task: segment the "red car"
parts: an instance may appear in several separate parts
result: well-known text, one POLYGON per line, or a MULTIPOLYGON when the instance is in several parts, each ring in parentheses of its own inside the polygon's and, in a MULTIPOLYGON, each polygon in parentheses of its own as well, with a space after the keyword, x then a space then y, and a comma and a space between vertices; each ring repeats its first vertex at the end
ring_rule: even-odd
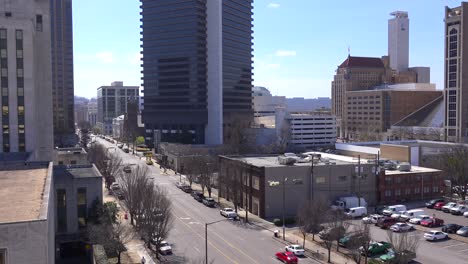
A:
POLYGON ((422 226, 431 227, 436 227, 441 226, 445 223, 444 222, 442 219, 436 218, 431 218, 426 220, 425 220, 420 223, 422 226))
POLYGON ((438 202, 434 205, 433 209, 440 210, 442 210, 442 207, 446 205, 445 204, 444 202, 438 202))
POLYGON ((289 252, 277 252, 276 255, 277 258, 281 261, 288 264, 297 264, 298 262, 298 258, 293 254, 295 253, 289 252))

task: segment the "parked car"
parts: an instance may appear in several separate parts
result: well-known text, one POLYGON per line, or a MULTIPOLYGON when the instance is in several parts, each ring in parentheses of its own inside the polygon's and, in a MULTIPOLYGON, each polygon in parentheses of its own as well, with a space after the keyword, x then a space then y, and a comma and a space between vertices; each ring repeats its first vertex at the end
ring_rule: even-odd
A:
POLYGON ((431 230, 425 233, 424 234, 424 238, 429 241, 434 241, 446 239, 448 238, 448 234, 444 232, 435 230, 431 230))
POLYGON ((445 202, 439 202, 435 204, 433 208, 433 209, 438 210, 442 210, 442 207, 445 206, 445 202))
POLYGON ((377 226, 383 229, 388 228, 394 224, 397 223, 397 219, 389 217, 384 217, 386 218, 382 218, 376 223, 376 227, 377 226))
POLYGON ((350 208, 345 214, 349 217, 362 217, 366 215, 367 215, 367 208, 365 207, 352 207, 354 208, 350 208))
POLYGON ((444 202, 444 199, 440 198, 439 199, 435 199, 431 200, 430 201, 426 203, 426 207, 428 208, 432 208, 434 207, 436 203, 440 202, 444 202))
MULTIPOLYGON (((394 262, 396 255, 394 250, 390 248, 386 254, 380 256, 379 259, 385 263, 394 263, 394 262)), ((400 253, 400 254, 404 255, 406 260, 412 261, 411 260, 415 258, 416 258, 416 253, 411 251, 406 250, 400 253)))
POLYGON ((221 215, 228 218, 236 218, 237 216, 237 215, 234 209, 232 208, 224 208, 220 210, 220 215, 221 215))
POLYGON ((193 191, 191 187, 189 186, 191 185, 183 185, 181 188, 184 192, 189 193, 191 193, 193 191))
POLYGON ((291 252, 295 254, 293 255, 299 256, 303 256, 305 251, 304 252, 304 248, 302 246, 295 244, 291 245, 285 246, 285 250, 288 252, 291 252))
POLYGON ((466 205, 460 204, 450 210, 451 214, 456 215, 462 215, 466 212, 468 212, 468 206, 466 205))
POLYGON ((327 239, 327 238, 333 230, 336 230, 336 228, 342 229, 336 232, 343 233, 345 232, 345 228, 343 226, 339 226, 341 227, 329 228, 324 229, 318 233, 319 237, 323 240, 323 239, 327 239))
POLYGON ((119 143, 118 145, 117 143, 117 147, 121 149, 123 148, 123 143, 119 143))
POLYGON ((408 221, 412 224, 420 224, 422 220, 423 221, 432 218, 428 215, 420 215, 420 216, 413 218, 412 218, 408 221))
POLYGON ((410 224, 404 223, 399 222, 391 226, 389 229, 394 232, 404 232, 409 231, 414 229, 414 226, 410 224))
POLYGON ((457 230, 456 234, 461 236, 468 237, 468 226, 464 226, 466 227, 463 227, 458 230, 457 230))
POLYGON ((129 153, 129 148, 125 147, 124 146, 123 150, 125 153, 129 153))
POLYGON ((215 207, 216 203, 214 199, 210 197, 205 197, 207 198, 203 198, 202 201, 203 204, 209 207, 215 207))
POLYGON ((177 188, 182 189, 182 186, 186 185, 185 184, 181 182, 176 182, 175 185, 177 188))
POLYGON ((376 224, 378 220, 384 217, 384 216, 376 214, 374 214, 367 217, 364 217, 362 220, 363 223, 368 224, 376 224))
POLYGON ((382 213, 386 216, 391 216, 391 215, 396 213, 400 213, 407 210, 405 205, 392 205, 394 206, 389 206, 384 209, 382 213))
MULTIPOLYGON (((399 218, 400 221, 405 222, 411 219, 412 218, 417 217, 421 215, 425 215, 426 214, 424 210, 420 209, 412 209, 414 210, 409 210, 402 213, 399 218)), ((393 215, 392 216, 393 218, 393 215)))
POLYGON ((192 192, 194 199, 198 201, 198 202, 202 202, 204 198, 204 194, 198 191, 194 191, 196 192, 192 192))
POLYGON ((464 217, 468 217, 468 212, 464 212, 463 215, 464 217))
POLYGON ((442 226, 444 224, 444 220, 437 218, 431 218, 423 221, 421 221, 421 225, 423 226, 430 227, 435 227, 442 226))
POLYGON ((293 254, 295 253, 289 252, 277 252, 275 255, 277 259, 278 259, 282 262, 283 262, 287 264, 297 264, 298 262, 298 258, 293 254))
MULTIPOLYGON (((393 246, 390 243, 382 241, 378 242, 371 242, 368 249, 368 256, 372 256, 380 254, 386 253, 388 249, 389 249, 393 246)), ((363 247, 360 247, 360 250, 361 254, 365 254, 363 247)))
POLYGON ((456 233, 459 229, 463 227, 464 226, 461 226, 457 224, 447 224, 442 227, 442 231, 448 233, 456 233))
POLYGON ((172 254, 172 248, 169 244, 168 242, 164 241, 162 241, 159 246, 159 249, 158 249, 161 254, 164 255, 172 254))
POLYGON ((453 202, 450 202, 448 203, 442 207, 442 211, 446 213, 450 213, 450 210, 456 206, 457 206, 457 203, 453 202))
POLYGON ((341 238, 340 238, 338 242, 339 246, 343 247, 347 247, 349 242, 353 239, 357 238, 360 234, 358 233, 349 233, 351 234, 347 234, 341 238))
POLYGON ((151 159, 147 159, 146 162, 147 165, 153 165, 153 161, 151 159))

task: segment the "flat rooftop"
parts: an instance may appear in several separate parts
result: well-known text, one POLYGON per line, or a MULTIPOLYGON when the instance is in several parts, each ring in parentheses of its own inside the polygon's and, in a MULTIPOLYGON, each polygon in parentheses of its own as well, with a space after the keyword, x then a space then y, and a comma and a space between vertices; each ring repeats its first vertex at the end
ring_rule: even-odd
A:
POLYGON ((48 172, 48 168, 39 168, 37 169, 8 170, 0 171, 0 223, 21 222, 26 221, 39 220, 41 208, 44 202, 43 196, 45 189, 48 172))
POLYGON ((66 166, 58 165, 53 168, 55 178, 56 177, 61 177, 66 176, 74 178, 91 178, 102 177, 102 176, 98 170, 92 165, 74 165, 66 166))

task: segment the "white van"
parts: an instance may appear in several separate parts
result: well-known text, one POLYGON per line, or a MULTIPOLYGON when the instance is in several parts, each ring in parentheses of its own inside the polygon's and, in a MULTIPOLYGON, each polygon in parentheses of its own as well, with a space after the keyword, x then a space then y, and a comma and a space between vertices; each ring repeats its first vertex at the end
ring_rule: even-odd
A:
POLYGON ((400 217, 401 221, 405 222, 412 218, 418 217, 426 214, 424 210, 420 209, 412 209, 414 210, 409 210, 401 214, 400 217))
POLYGON ((352 207, 354 208, 350 208, 345 214, 350 217, 361 217, 367 215, 367 208, 365 207, 352 207))
POLYGON ((397 214, 407 210, 405 205, 392 205, 394 206, 389 206, 382 211, 383 215, 387 216, 391 216, 393 214, 397 213, 397 214))

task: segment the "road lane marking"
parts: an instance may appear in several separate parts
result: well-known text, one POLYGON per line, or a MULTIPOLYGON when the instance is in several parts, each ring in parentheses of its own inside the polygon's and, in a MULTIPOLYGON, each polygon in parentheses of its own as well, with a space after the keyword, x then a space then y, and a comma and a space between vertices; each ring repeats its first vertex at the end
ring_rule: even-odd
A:
POLYGON ((466 250, 461 250, 458 252, 461 252, 468 251, 468 249, 464 249, 466 250))
POLYGON ((192 247, 199 253, 201 253, 201 251, 196 247, 192 247))
POLYGON ((192 218, 188 217, 180 217, 181 220, 189 220, 192 218))
MULTIPOLYGON (((208 243, 209 244, 219 252, 227 259, 233 263, 239 264, 239 263, 232 259, 221 251, 221 250, 212 243, 209 240, 208 243)), ((205 240, 205 238, 196 232, 192 227, 181 220, 179 219, 181 218, 174 214, 179 221, 185 225, 185 226, 191 230, 192 230, 192 232, 203 240, 205 240)))
POLYGON ((248 255, 242 250, 236 247, 230 243, 221 236, 219 235, 213 230, 212 233, 219 237, 222 240, 234 249, 235 249, 242 254, 248 258, 254 262, 252 263, 256 263, 258 264, 258 262, 248 255))
POLYGON ((465 243, 458 243, 460 244, 455 244, 447 246, 441 247, 443 248, 447 248, 454 247, 462 245, 465 245, 465 243))

